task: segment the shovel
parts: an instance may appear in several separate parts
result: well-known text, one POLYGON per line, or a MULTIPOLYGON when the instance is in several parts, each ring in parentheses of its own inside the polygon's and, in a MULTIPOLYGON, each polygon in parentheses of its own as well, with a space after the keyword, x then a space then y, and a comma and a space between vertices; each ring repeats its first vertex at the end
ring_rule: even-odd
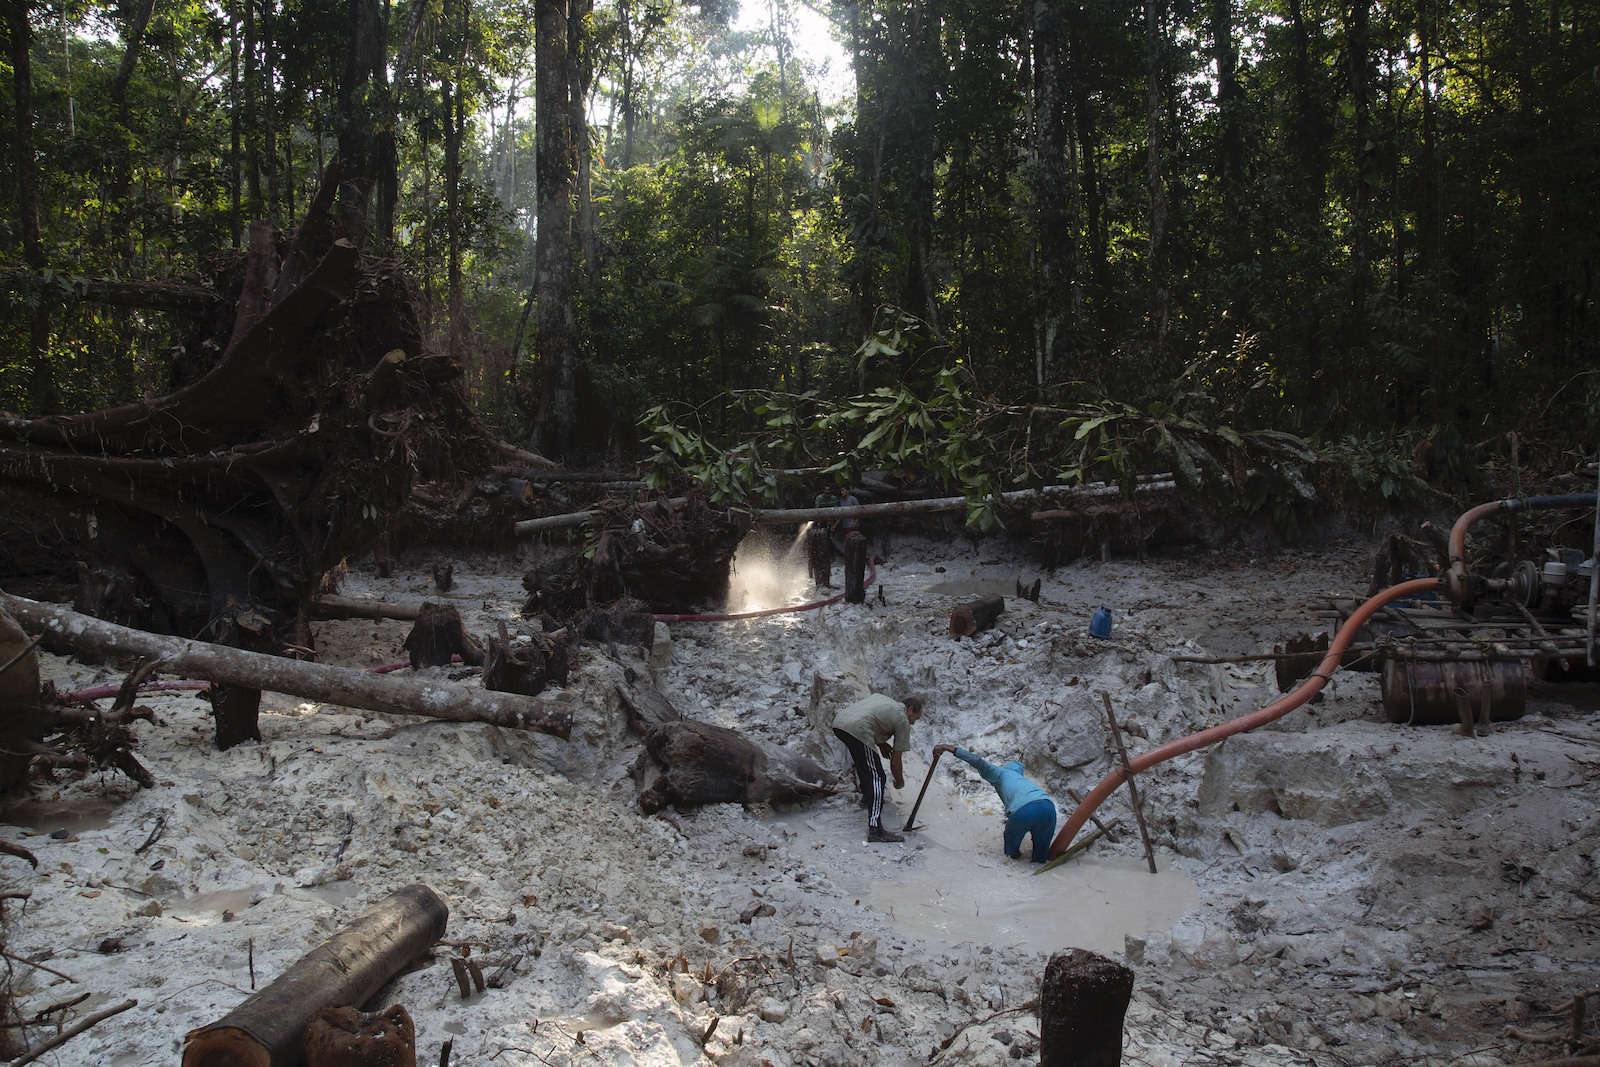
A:
POLYGON ((918 811, 930 784, 936 767, 942 752, 935 751, 928 772, 906 824, 902 832, 909 832, 918 829, 914 824, 918 811))

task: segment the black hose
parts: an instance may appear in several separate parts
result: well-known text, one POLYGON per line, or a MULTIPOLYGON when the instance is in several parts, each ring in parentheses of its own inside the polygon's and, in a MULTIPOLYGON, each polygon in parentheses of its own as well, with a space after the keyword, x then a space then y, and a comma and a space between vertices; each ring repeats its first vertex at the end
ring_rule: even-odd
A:
POLYGON ((1573 493, 1571 494, 1549 495, 1509 499, 1503 502, 1504 509, 1512 511, 1548 509, 1561 507, 1590 506, 1596 502, 1597 493, 1573 493))

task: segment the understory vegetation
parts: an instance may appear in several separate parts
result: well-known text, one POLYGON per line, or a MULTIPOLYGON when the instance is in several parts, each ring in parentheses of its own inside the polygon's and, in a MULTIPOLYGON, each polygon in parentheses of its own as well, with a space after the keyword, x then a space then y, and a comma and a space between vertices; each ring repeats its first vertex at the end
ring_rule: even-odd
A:
POLYGON ((770 1, 580 0, 560 7, 538 0, 19 0, 4 26, 0 249, 0 409, 30 415, 77 412, 172 390, 207 364, 190 346, 198 310, 159 285, 186 278, 207 286, 237 264, 254 218, 291 230, 335 161, 374 189, 364 251, 399 259, 416 286, 430 346, 458 359, 476 408, 508 438, 569 462, 644 461, 655 482, 698 481, 722 500, 776 500, 779 470, 809 468, 843 481, 871 468, 923 475, 971 498, 975 523, 994 522, 985 497, 1005 489, 1169 471, 1218 501, 1285 520, 1314 499, 1402 509, 1472 492, 1488 467, 1520 478, 1573 470, 1593 456, 1600 424, 1600 200, 1600 9, 1573 3, 1446 4, 1440 0, 1149 0, 1142 4, 974 4, 959 0, 770 1), (824 71, 815 50, 825 35, 836 55, 824 71))

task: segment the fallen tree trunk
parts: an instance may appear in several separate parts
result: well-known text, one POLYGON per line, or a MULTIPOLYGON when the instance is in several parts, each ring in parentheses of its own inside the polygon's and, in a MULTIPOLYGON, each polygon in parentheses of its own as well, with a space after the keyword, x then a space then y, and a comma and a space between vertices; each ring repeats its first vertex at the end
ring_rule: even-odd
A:
POLYGON ((423 602, 397 603, 323 595, 311 604, 313 613, 321 618, 337 619, 358 618, 377 620, 387 620, 414 621, 418 618, 423 607, 423 602))
MULTIPOLYGON (((840 519, 962 511, 969 505, 967 496, 915 500, 902 500, 842 507, 752 510, 753 522, 769 525, 810 521, 829 521, 840 519)), ((1121 487, 1098 482, 1080 486, 1051 486, 1036 490, 1018 490, 995 495, 1003 504, 1015 505, 1049 496, 1085 499, 1121 494, 1121 487)), ((542 531, 575 527, 594 521, 604 513, 597 509, 520 521, 516 525, 517 534, 523 536, 542 531)), ((1174 488, 1171 474, 1159 474, 1147 477, 1136 485, 1135 493, 1174 488)), ((1035 517, 1062 517, 1073 512, 1037 512, 1035 517)), ((685 498, 674 498, 668 505, 679 506, 685 498)))
POLYGON ((571 734, 571 711, 515 694, 486 692, 432 679, 403 679, 346 668, 294 660, 180 638, 165 637, 108 623, 58 605, 44 604, 0 592, 0 607, 33 630, 45 629, 63 645, 115 657, 161 659, 161 671, 235 686, 272 691, 343 706, 462 722, 482 721, 506 727, 535 729, 564 738, 571 734))
POLYGON ((187 1033, 182 1060, 184 1067, 288 1067, 302 1058, 302 1033, 311 1016, 326 1008, 361 1004, 389 982, 405 965, 435 944, 445 933, 449 911, 444 901, 427 885, 415 884, 396 891, 298 960, 278 978, 216 1022, 187 1033))
POLYGON ((655 725, 646 736, 646 751, 629 771, 642 784, 638 800, 642 811, 650 815, 671 804, 680 808, 717 803, 753 803, 777 800, 815 799, 838 792, 838 780, 814 760, 750 738, 737 731, 690 720, 655 725))

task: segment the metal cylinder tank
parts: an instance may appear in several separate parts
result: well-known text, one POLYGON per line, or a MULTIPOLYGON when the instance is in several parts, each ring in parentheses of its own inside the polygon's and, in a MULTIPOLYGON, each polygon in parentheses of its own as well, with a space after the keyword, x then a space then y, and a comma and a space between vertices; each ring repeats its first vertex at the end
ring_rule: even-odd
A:
POLYGON ((1467 701, 1472 719, 1481 719, 1484 700, 1489 701, 1491 721, 1506 721, 1520 718, 1526 709, 1526 672, 1521 662, 1410 662, 1392 659, 1385 662, 1381 675, 1381 689, 1386 716, 1389 722, 1428 725, 1454 724, 1461 722, 1461 702, 1467 701))

